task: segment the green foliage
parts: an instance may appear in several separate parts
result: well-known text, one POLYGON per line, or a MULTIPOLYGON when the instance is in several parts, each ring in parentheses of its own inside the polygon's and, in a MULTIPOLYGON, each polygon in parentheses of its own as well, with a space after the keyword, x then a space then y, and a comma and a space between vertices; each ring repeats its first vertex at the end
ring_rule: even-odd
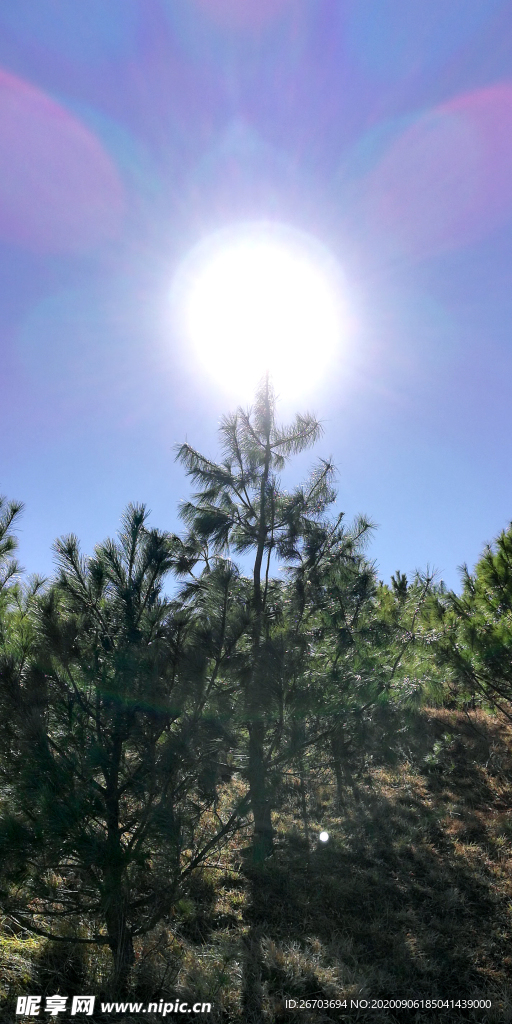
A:
POLYGON ((181 545, 177 564, 181 572, 200 572, 182 591, 196 615, 209 609, 207 628, 199 640, 204 649, 206 633, 220 644, 215 660, 231 698, 235 763, 244 766, 254 820, 254 855, 259 860, 272 850, 271 808, 274 788, 285 765, 295 760, 301 772, 302 757, 319 742, 329 749, 336 765, 340 792, 343 787, 341 764, 353 739, 363 742, 365 724, 375 708, 401 687, 402 698, 413 699, 415 682, 404 676, 404 665, 420 642, 419 613, 432 584, 432 576, 416 577, 410 585, 399 572, 390 589, 377 584, 375 568, 363 554, 372 526, 363 516, 347 528, 342 514, 332 512, 336 498, 333 464, 321 459, 305 483, 288 492, 281 487, 279 475, 290 457, 310 446, 320 436, 320 423, 309 415, 300 416, 288 427, 277 426, 274 394, 267 377, 258 390, 254 410, 236 412, 222 421, 219 438, 224 461, 216 464, 185 444, 176 454, 199 489, 182 507, 182 516, 191 532, 181 545), (252 552, 252 573, 247 576, 226 558, 252 552), (215 633, 211 633, 215 606, 224 609, 215 633), (282 562, 280 578, 271 576, 275 557, 282 562))
MULTIPOLYGON (((135 941, 137 957, 126 998, 148 1002, 158 999, 203 999, 212 1003, 211 1020, 240 1024, 250 1019, 249 996, 253 997, 252 1014, 274 1021, 338 1021, 344 1012, 334 1007, 284 1009, 284 998, 335 1000, 394 998, 457 999, 462 985, 469 999, 491 999, 493 1008, 485 1010, 485 1019, 494 1024, 512 1020, 509 935, 511 886, 507 865, 510 857, 510 729, 489 715, 477 711, 474 724, 462 713, 433 710, 416 712, 408 732, 408 753, 390 766, 375 745, 373 765, 347 794, 342 815, 335 805, 332 773, 321 766, 306 779, 306 797, 312 821, 318 801, 322 814, 312 832, 308 862, 297 787, 280 794, 275 814, 276 852, 261 868, 239 871, 245 838, 236 834, 205 872, 193 873, 169 922, 135 941), (427 757, 437 749, 443 771, 429 769, 427 757), (321 845, 316 838, 321 827, 329 831, 329 842, 321 845)), ((9 954, 0 960, 8 968, 17 954, 25 961, 25 979, 14 973, 1 1017, 10 1021, 15 994, 40 991, 44 977, 47 992, 72 992, 65 953, 59 974, 59 945, 52 957, 46 941, 8 937, 9 954)), ((87 980, 80 991, 101 993, 105 971, 95 948, 84 951, 87 980)), ((452 1007, 449 1020, 481 1022, 483 1010, 452 1007)), ((382 1007, 377 1019, 394 1024, 396 1009, 382 1007)), ((370 1024, 377 1011, 360 1007, 359 1018, 370 1024)), ((424 1008, 422 1020, 438 1021, 440 1011, 424 1008)))
POLYGON ((12 607, 18 605, 18 611, 22 602, 19 584, 21 572, 21 567, 13 555, 18 543, 14 531, 23 508, 22 502, 7 502, 6 497, 0 496, 0 671, 3 662, 8 661, 20 654, 16 642, 12 643, 15 635, 19 641, 19 616, 11 615, 12 607), (18 620, 13 630, 14 621, 18 620))
MULTIPOLYGON (((431 750, 423 757, 423 762, 428 770, 437 771, 443 771, 446 766, 446 757, 454 738, 452 733, 444 733, 440 738, 435 741, 431 750)), ((454 764, 452 759, 449 766, 453 768, 454 764)))
POLYGON ((421 612, 431 588, 432 576, 417 574, 410 584, 398 573, 399 586, 390 588, 377 581, 375 566, 365 557, 364 549, 372 527, 365 519, 359 519, 349 529, 338 523, 328 535, 311 571, 308 566, 292 576, 295 627, 302 639, 302 653, 288 673, 295 683, 294 697, 289 709, 291 720, 290 743, 297 745, 298 765, 302 772, 300 748, 312 751, 308 758, 316 756, 313 748, 319 744, 332 765, 336 776, 339 806, 343 805, 345 789, 351 784, 351 770, 366 759, 369 734, 377 728, 383 745, 397 747, 396 718, 386 712, 387 706, 408 709, 421 700, 421 686, 416 674, 424 640, 421 612))
POLYGON ((21 571, 19 563, 12 556, 17 546, 17 539, 12 531, 23 510, 23 503, 14 501, 8 502, 4 496, 0 496, 0 602, 10 586, 15 582, 21 571))
MULTIPOLYGON (((30 657, 3 664, 1 695, 10 742, 4 766, 9 792, 0 823, 4 907, 23 926, 56 939, 62 936, 61 922, 75 922, 75 941, 109 943, 120 980, 133 963, 133 940, 170 912, 182 878, 204 856, 198 842, 210 849, 238 818, 195 836, 204 806, 197 802, 198 779, 216 763, 223 737, 213 718, 212 680, 207 676, 208 652, 197 648, 191 615, 162 596, 163 580, 173 561, 174 538, 147 528, 144 507, 128 507, 118 542, 106 541, 89 560, 81 556, 74 536, 55 544, 60 570, 58 581, 44 593, 31 595, 30 611, 33 642, 30 657), (82 921, 89 923, 86 935, 79 934, 82 921)), ((16 625, 21 632, 25 610, 19 613, 16 625)))
POLYGON ((305 484, 288 493, 281 488, 279 476, 291 456, 305 450, 317 440, 321 430, 319 422, 309 414, 297 416, 290 426, 281 427, 276 422, 274 393, 267 376, 258 390, 254 408, 224 418, 219 429, 223 463, 213 463, 186 444, 178 448, 177 457, 199 489, 180 511, 190 533, 180 549, 179 568, 201 566, 199 580, 185 590, 186 597, 199 596, 203 610, 218 582, 218 573, 224 574, 226 588, 219 634, 221 641, 217 662, 231 690, 239 744, 246 736, 246 746, 239 750, 239 759, 246 758, 250 801, 254 820, 254 855, 259 860, 272 850, 271 797, 269 786, 269 761, 283 733, 287 665, 296 637, 287 620, 288 591, 284 581, 271 579, 272 558, 279 557, 288 566, 313 567, 330 528, 326 514, 336 495, 332 487, 333 466, 321 461, 305 484), (252 552, 252 573, 244 578, 239 568, 218 559, 252 552))
MULTIPOLYGON (((378 928, 355 925, 367 900, 380 901, 380 865, 391 857, 378 837, 384 833, 401 886, 408 886, 407 850, 420 843, 422 865, 436 873, 430 845, 439 842, 441 810, 433 810, 421 786, 435 790, 463 770, 471 780, 481 776, 445 722, 419 751, 417 708, 425 696, 477 702, 512 717, 512 527, 485 551, 473 574, 464 569, 462 595, 448 594, 429 572, 408 578, 398 570, 385 585, 365 552, 373 527, 364 516, 349 524, 337 510, 331 461, 320 460, 304 484, 286 491, 279 477, 291 457, 315 443, 322 429, 309 413, 279 427, 271 383, 263 380, 253 408, 224 418, 220 428, 221 462, 212 462, 186 444, 176 454, 197 489, 180 510, 188 532, 181 538, 148 527, 145 506, 128 506, 117 541, 107 540, 85 558, 74 535, 55 543, 59 575, 50 583, 20 580, 13 530, 21 506, 0 501, 0 897, 8 920, 36 938, 39 983, 51 987, 60 970, 71 988, 90 976, 104 986, 105 947, 113 955, 115 989, 143 991, 172 979, 183 992, 222 993, 242 971, 240 991, 226 1000, 231 1016, 267 997, 269 1008, 280 986, 298 993, 332 995, 342 983, 354 995, 365 988, 364 973, 335 968, 318 951, 324 942, 346 950, 338 933, 331 937, 326 912, 308 902, 311 872, 327 906, 339 903, 361 947, 379 947, 378 928), (215 863, 228 843, 244 893, 233 891, 217 915, 215 863), (285 951, 274 912, 297 916, 307 907, 313 938, 285 951), (372 789, 401 764, 416 795, 404 814, 389 793, 398 783, 386 781, 380 804, 372 789), (316 824, 327 824, 338 837, 324 852, 315 842, 316 824), (172 600, 163 591, 169 573, 181 582, 172 600), (214 950, 207 966, 190 949, 208 945, 214 950), (215 946, 214 933, 245 929, 238 946, 227 933, 215 946), (243 849, 250 809, 253 821, 250 852, 243 849), (374 842, 376 864, 359 863, 374 842), (393 817, 399 839, 388 828, 386 813, 393 817), (338 877, 339 868, 353 872, 347 881, 338 877), (285 827, 287 799, 294 805, 285 827), (356 809, 366 792, 367 810, 356 809), (292 864, 295 890, 288 890, 292 864)), ((22 940, 6 938, 4 957, 9 985, 23 989, 35 975, 23 971, 22 940)), ((445 897, 459 909, 451 861, 445 897)), ((399 918, 403 897, 387 891, 399 918)), ((397 976, 398 991, 409 975, 397 976)))
POLYGON ((0 934, 0 1001, 5 999, 12 994, 17 996, 31 990, 37 977, 37 959, 41 949, 42 939, 35 937, 26 938, 5 934, 0 934))
POLYGON ((473 573, 464 566, 462 570, 462 592, 459 596, 452 592, 436 595, 430 606, 430 623, 437 632, 434 650, 439 666, 445 671, 452 695, 460 702, 477 702, 500 711, 507 718, 511 718, 510 705, 512 701, 512 523, 508 530, 501 533, 493 545, 487 546, 473 573))

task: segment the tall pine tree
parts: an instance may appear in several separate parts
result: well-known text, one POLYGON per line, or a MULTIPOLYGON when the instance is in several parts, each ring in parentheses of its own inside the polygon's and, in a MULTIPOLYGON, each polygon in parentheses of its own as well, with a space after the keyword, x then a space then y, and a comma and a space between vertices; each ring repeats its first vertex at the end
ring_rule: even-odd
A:
POLYGON ((273 849, 273 836, 269 772, 275 729, 276 706, 279 702, 279 679, 283 669, 282 649, 276 637, 275 625, 282 611, 285 586, 272 579, 273 559, 278 558, 290 566, 309 558, 315 559, 313 537, 325 530, 326 512, 336 496, 332 486, 333 466, 328 462, 320 462, 305 485, 288 492, 282 489, 279 476, 291 457, 311 447, 321 434, 320 422, 310 414, 298 415, 289 426, 277 424, 274 392, 268 376, 260 384, 253 409, 246 411, 240 409, 223 419, 219 430, 223 461, 214 463, 187 444, 179 447, 177 457, 198 488, 191 501, 182 504, 181 515, 191 531, 186 543, 191 550, 212 552, 214 556, 242 555, 251 559, 251 574, 246 580, 247 614, 245 661, 241 658, 238 665, 238 677, 242 691, 244 723, 248 734, 246 771, 254 825, 253 852, 255 861, 262 861, 273 849))

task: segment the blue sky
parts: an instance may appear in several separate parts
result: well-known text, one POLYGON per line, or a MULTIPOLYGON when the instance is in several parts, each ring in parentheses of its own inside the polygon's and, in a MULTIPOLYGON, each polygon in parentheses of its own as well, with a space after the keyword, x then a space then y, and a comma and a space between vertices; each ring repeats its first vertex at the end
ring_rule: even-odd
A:
MULTIPOLYGON (((481 550, 512 518, 510 399, 512 360, 512 6, 499 0, 232 0, 2 0, 0 7, 0 492, 27 503, 20 531, 20 558, 30 572, 52 572, 51 542, 60 534, 76 532, 86 552, 116 529, 128 501, 146 501, 156 526, 177 529, 177 502, 188 494, 188 483, 174 462, 173 445, 185 439, 215 457, 218 417, 247 396, 221 391, 189 357, 166 312, 174 274, 191 249, 217 230, 260 220, 294 227, 327 248, 342 268, 358 325, 348 353, 341 351, 325 378, 295 404, 313 409, 325 424, 317 455, 332 455, 338 468, 339 504, 349 518, 362 511, 378 525, 370 551, 383 577, 433 564, 449 586, 458 587, 457 565, 475 562, 481 550)), ((296 476, 306 470, 311 458, 300 457, 296 476)))

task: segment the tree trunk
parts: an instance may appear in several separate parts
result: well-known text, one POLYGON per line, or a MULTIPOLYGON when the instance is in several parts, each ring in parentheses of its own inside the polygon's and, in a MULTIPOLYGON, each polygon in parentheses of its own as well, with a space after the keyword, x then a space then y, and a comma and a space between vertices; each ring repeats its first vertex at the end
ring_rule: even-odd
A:
POLYGON ((271 817, 271 806, 266 783, 266 770, 264 760, 264 742, 265 730, 264 723, 260 720, 249 724, 249 779, 250 799, 254 822, 253 859, 255 863, 262 863, 273 851, 273 831, 271 817))
POLYGON ((107 862, 104 872, 103 904, 108 940, 114 963, 113 984, 115 995, 122 996, 126 990, 129 974, 135 958, 131 931, 127 924, 126 910, 127 902, 124 882, 123 849, 120 841, 119 820, 119 792, 118 783, 122 746, 121 731, 116 727, 113 747, 111 771, 106 776, 107 858, 107 862))
POLYGON ((263 991, 261 978, 262 972, 262 962, 261 937, 259 929, 252 925, 243 940, 242 977, 242 1008, 246 1024, 263 1024, 265 1019, 263 1013, 263 991))
POLYGON ((131 931, 127 925, 125 901, 120 884, 120 878, 111 876, 107 881, 108 894, 105 910, 105 921, 107 928, 108 941, 114 962, 113 987, 115 995, 123 996, 126 990, 130 971, 133 965, 135 958, 131 931))
POLYGON ((265 542, 268 536, 269 526, 267 519, 267 489, 272 458, 270 439, 271 424, 272 420, 269 399, 269 378, 267 373, 266 391, 267 428, 264 465, 260 483, 260 503, 257 547, 253 573, 253 598, 255 617, 252 648, 253 652, 252 678, 249 693, 249 706, 251 717, 249 728, 249 782, 250 798, 254 824, 252 851, 254 863, 262 863, 273 851, 273 834, 270 803, 267 790, 264 742, 266 729, 262 712, 261 689, 261 643, 266 596, 266 588, 263 594, 261 577, 265 542))
POLYGON ((345 752, 345 745, 342 731, 335 731, 331 737, 331 750, 333 761, 333 767, 336 780, 336 800, 338 811, 342 810, 344 803, 343 794, 344 796, 344 784, 345 784, 343 763, 345 752))
POLYGON ((331 736, 331 741, 332 764, 336 779, 337 797, 337 804, 338 810, 342 810, 345 804, 344 794, 349 786, 356 801, 360 799, 357 785, 351 770, 353 766, 351 759, 351 751, 350 744, 347 740, 343 730, 343 726, 339 726, 337 730, 331 736))
POLYGON ((307 857, 307 865, 309 869, 311 865, 310 860, 310 841, 309 818, 307 804, 304 768, 301 757, 299 761, 300 779, 300 792, 301 810, 304 826, 306 843, 307 857))

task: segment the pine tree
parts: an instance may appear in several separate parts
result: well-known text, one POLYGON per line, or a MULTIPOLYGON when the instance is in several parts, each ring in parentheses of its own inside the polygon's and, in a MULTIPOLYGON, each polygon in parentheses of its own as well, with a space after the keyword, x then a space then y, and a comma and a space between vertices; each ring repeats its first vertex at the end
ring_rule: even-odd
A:
POLYGON ((10 751, 3 773, 12 795, 0 822, 3 909, 24 927, 59 941, 65 928, 66 938, 109 945, 114 960, 114 990, 123 991, 134 957, 134 938, 148 931, 169 914, 183 880, 238 821, 238 812, 209 830, 201 827, 205 809, 204 780, 212 775, 226 740, 213 713, 215 680, 211 678, 205 646, 215 655, 216 639, 208 636, 208 644, 197 644, 198 621, 183 604, 166 600, 162 590, 165 575, 182 555, 181 545, 170 536, 147 527, 145 507, 128 507, 118 542, 109 541, 97 547, 92 558, 81 557, 76 537, 65 538, 55 545, 61 572, 56 583, 34 601, 33 628, 36 634, 31 655, 21 672, 13 664, 2 672, 0 694, 5 718, 10 724, 10 751))
POLYGON ((252 574, 244 579, 247 614, 245 645, 238 643, 238 663, 229 670, 237 676, 242 696, 243 717, 247 732, 247 775, 251 808, 254 821, 253 853, 256 861, 262 861, 273 849, 269 766, 278 730, 284 666, 282 629, 278 626, 283 614, 286 589, 284 583, 272 578, 273 559, 277 557, 289 566, 310 560, 312 566, 317 556, 313 550, 326 531, 325 513, 336 497, 332 486, 333 466, 328 462, 320 462, 307 483, 288 493, 281 488, 279 475, 292 455, 300 453, 315 443, 322 431, 318 420, 310 414, 298 415, 291 425, 282 428, 276 423, 275 397, 267 376, 258 390, 254 407, 247 411, 240 409, 223 419, 219 434, 224 461, 215 464, 186 444, 179 447, 177 457, 199 489, 182 507, 181 515, 191 531, 184 546, 199 557, 239 555, 251 556, 252 574))
POLYGON ((14 501, 8 502, 4 496, 0 496, 0 601, 7 591, 20 576, 20 565, 12 555, 17 546, 17 539, 13 531, 23 509, 23 503, 14 501))
POLYGON ((289 686, 288 709, 288 743, 297 747, 297 759, 301 780, 305 777, 303 753, 320 746, 324 753, 324 764, 330 762, 336 779, 338 804, 342 805, 347 779, 351 785, 351 769, 365 761, 369 736, 391 755, 393 718, 420 699, 421 684, 410 672, 417 668, 427 640, 421 613, 432 587, 432 575, 417 573, 410 584, 401 572, 392 578, 391 588, 378 582, 376 567, 365 555, 365 548, 373 526, 361 516, 348 528, 339 519, 314 525, 298 566, 290 570, 290 624, 296 642, 288 647, 298 653, 288 670, 294 684, 289 686))
POLYGON ((462 593, 458 595, 452 591, 435 595, 430 606, 430 623, 437 641, 432 648, 439 666, 443 669, 452 692, 459 702, 477 702, 496 710, 512 722, 512 523, 509 528, 498 536, 494 544, 487 545, 473 572, 469 572, 467 566, 462 567, 462 593))

